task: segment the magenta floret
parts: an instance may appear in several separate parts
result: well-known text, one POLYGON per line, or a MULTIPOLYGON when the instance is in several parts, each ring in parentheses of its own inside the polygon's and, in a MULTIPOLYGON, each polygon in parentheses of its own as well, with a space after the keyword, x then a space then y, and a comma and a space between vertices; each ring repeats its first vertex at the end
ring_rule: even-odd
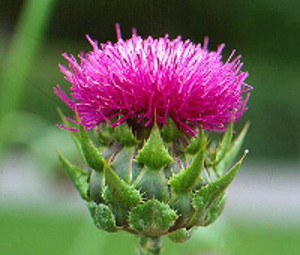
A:
POLYGON ((233 59, 234 51, 226 62, 222 62, 221 55, 224 45, 220 45, 216 51, 208 51, 207 46, 209 41, 205 40, 204 45, 199 44, 195 45, 189 40, 183 41, 180 36, 172 40, 167 36, 156 39, 150 37, 143 39, 134 32, 131 38, 127 40, 122 39, 118 29, 118 39, 116 43, 109 42, 98 46, 97 42, 93 41, 87 36, 93 50, 84 55, 79 55, 79 63, 73 56, 63 55, 69 61, 69 69, 63 66, 59 67, 65 75, 67 80, 72 84, 69 98, 58 85, 55 89, 56 94, 79 116, 80 124, 84 125, 88 130, 105 123, 115 126, 126 121, 136 122, 147 126, 155 122, 161 125, 166 124, 167 119, 171 118, 183 132, 195 134, 197 128, 218 131, 225 130, 232 120, 238 121, 245 111, 251 87, 244 82, 249 73, 241 71, 242 66, 240 54, 233 59))

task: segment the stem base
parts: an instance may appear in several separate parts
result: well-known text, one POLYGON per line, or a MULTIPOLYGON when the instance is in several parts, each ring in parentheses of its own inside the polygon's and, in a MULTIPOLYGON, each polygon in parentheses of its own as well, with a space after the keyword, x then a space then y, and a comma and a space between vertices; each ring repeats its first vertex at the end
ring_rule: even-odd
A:
POLYGON ((139 251, 138 255, 160 255, 161 253, 162 243, 161 238, 160 236, 156 237, 141 236, 139 242, 139 251))

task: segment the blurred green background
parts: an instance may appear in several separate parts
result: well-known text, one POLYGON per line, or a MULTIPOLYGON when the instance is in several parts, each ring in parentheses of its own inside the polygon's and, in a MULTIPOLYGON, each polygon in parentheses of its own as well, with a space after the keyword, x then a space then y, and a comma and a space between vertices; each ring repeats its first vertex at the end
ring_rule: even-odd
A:
MULTIPOLYGON (((247 1, 233 0, 188 0, 184 1, 172 0, 60 0, 0 0, 0 156, 1 162, 0 181, 3 174, 2 187, 10 187, 19 173, 15 175, 5 174, 6 169, 12 169, 16 162, 30 161, 38 171, 33 172, 33 176, 38 175, 50 185, 45 188, 69 185, 56 159, 55 148, 76 159, 75 149, 67 134, 54 126, 60 122, 56 107, 61 107, 66 114, 71 112, 54 96, 52 87, 58 84, 67 84, 57 67, 58 63, 66 64, 60 53, 66 52, 76 54, 91 49, 85 38, 85 33, 101 42, 116 41, 114 24, 118 21, 121 25, 123 38, 130 38, 132 27, 136 27, 140 35, 158 37, 168 33, 172 38, 180 34, 185 39, 189 38, 196 43, 202 42, 205 35, 210 37, 210 49, 215 49, 218 44, 225 43, 224 60, 234 48, 243 56, 244 69, 250 73, 247 82, 254 87, 248 106, 249 110, 242 119, 240 125, 249 119, 252 124, 245 143, 251 152, 247 162, 256 166, 263 162, 271 162, 267 168, 255 167, 250 168, 258 174, 266 174, 271 180, 278 174, 267 170, 275 166, 283 175, 279 166, 288 165, 287 170, 298 176, 299 147, 300 141, 300 72, 300 4, 299 0, 251 0, 247 1)), ((17 207, 16 203, 24 200, 22 196, 17 197, 3 192, 0 198, 0 254, 116 254, 122 249, 122 254, 133 249, 135 239, 121 234, 110 236, 95 229, 87 218, 87 214, 79 212, 59 210, 37 209, 38 202, 31 207, 24 203, 17 207)), ((280 227, 270 224, 259 223, 254 224, 241 216, 237 218, 229 217, 228 222, 218 223, 209 233, 207 238, 199 234, 199 243, 197 237, 185 244, 177 246, 167 243, 166 254, 198 254, 196 249, 202 249, 204 254, 300 254, 300 236, 299 225, 291 224, 287 227, 282 218, 280 227)), ((300 196, 297 189, 291 196, 300 196)), ((22 182, 15 188, 22 190, 22 182)))

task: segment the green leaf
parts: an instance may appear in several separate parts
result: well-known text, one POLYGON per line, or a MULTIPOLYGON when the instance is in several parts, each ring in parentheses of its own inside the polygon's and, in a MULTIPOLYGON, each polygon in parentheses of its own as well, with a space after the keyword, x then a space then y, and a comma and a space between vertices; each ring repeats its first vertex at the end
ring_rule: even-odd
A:
POLYGON ((215 167, 218 173, 222 174, 227 169, 228 169, 237 156, 241 148, 245 137, 249 127, 249 123, 246 123, 244 127, 240 133, 237 137, 232 143, 231 147, 230 148, 221 161, 215 167))
POLYGON ((194 226, 206 226, 212 222, 221 214, 225 201, 218 206, 218 201, 222 202, 222 197, 224 197, 224 193, 228 186, 231 184, 239 170, 244 159, 248 151, 245 151, 242 157, 226 174, 215 181, 210 183, 203 187, 195 193, 192 203, 195 211, 191 219, 187 225, 187 228, 191 228, 194 226))
POLYGON ((100 144, 104 146, 108 146, 112 143, 113 139, 112 132, 113 134, 113 130, 112 127, 107 124, 102 127, 102 128, 98 133, 98 140, 100 144))
POLYGON ((83 156, 89 166, 95 170, 101 172, 103 171, 103 168, 104 160, 101 153, 91 140, 88 134, 88 133, 82 125, 79 125, 80 142, 83 156))
POLYGON ((216 150, 216 154, 215 159, 213 163, 215 165, 216 165, 222 160, 226 153, 229 149, 231 145, 231 142, 233 134, 233 122, 231 122, 221 141, 216 150))
POLYGON ((118 176, 128 183, 131 181, 132 169, 133 151, 134 153, 135 148, 133 147, 123 147, 119 153, 115 156, 115 159, 113 163, 112 164, 113 169, 114 169, 118 176))
POLYGON ((89 194, 90 200, 100 203, 104 202, 102 195, 104 187, 104 172, 99 172, 92 170, 89 180, 90 185, 90 189, 89 194))
POLYGON ((82 169, 72 164, 60 154, 58 153, 59 160, 60 160, 64 168, 67 172, 71 179, 73 183, 79 192, 82 198, 86 200, 88 200, 88 195, 89 185, 88 181, 89 177, 87 173, 82 169))
POLYGON ((206 139, 204 132, 204 130, 200 130, 196 137, 192 137, 190 143, 186 149, 187 153, 194 155, 195 154, 199 151, 203 144, 202 138, 203 139, 207 140, 206 139))
POLYGON ((161 130, 161 135, 164 141, 168 143, 170 143, 174 141, 179 138, 180 132, 173 120, 170 117, 167 121, 166 125, 163 126, 161 130))
POLYGON ((169 198, 167 181, 166 181, 163 170, 162 169, 159 171, 145 167, 144 167, 134 183, 134 186, 142 193, 144 198, 153 199, 151 198, 156 198, 157 200, 166 202, 169 198))
POLYGON ((182 243, 188 240, 191 236, 192 230, 188 230, 185 228, 180 228, 175 231, 171 232, 168 236, 170 240, 176 243, 182 243))
POLYGON ((88 205, 89 210, 92 217, 96 226, 100 229, 109 232, 116 232, 117 230, 117 228, 114 216, 112 212, 109 208, 109 207, 103 204, 97 204, 94 202, 89 202, 88 205))
POLYGON ((184 193, 190 190, 198 179, 204 167, 204 157, 205 153, 206 143, 203 133, 200 134, 202 134, 199 138, 199 139, 201 143, 201 148, 195 156, 192 162, 188 168, 184 170, 183 170, 174 176, 170 179, 169 183, 173 189, 176 193, 184 193))
POLYGON ((217 180, 213 182, 208 184, 195 193, 193 201, 194 208, 197 210, 201 210, 206 209, 212 205, 227 188, 231 183, 234 179, 240 168, 243 160, 247 152, 246 150, 245 152, 241 159, 223 176, 217 180))
POLYGON ((225 206, 226 200, 226 194, 224 191, 223 193, 215 203, 211 207, 208 212, 207 218, 206 219, 203 223, 202 226, 207 226, 215 222, 221 214, 225 206))
POLYGON ((188 192, 187 193, 173 194, 171 201, 168 203, 171 207, 174 211, 175 210, 179 217, 176 222, 174 227, 177 229, 177 228, 185 226, 188 222, 194 210, 192 206, 191 199, 192 192, 188 192))
POLYGON ((138 141, 133 134, 131 129, 130 128, 126 123, 122 123, 114 128, 114 135, 115 139, 123 145, 128 147, 136 145, 138 142, 138 141))
POLYGON ((138 231, 146 235, 153 236, 160 235, 168 231, 168 230, 175 222, 178 216, 176 215, 175 211, 170 208, 169 205, 160 202, 154 199, 152 199, 143 204, 139 205, 133 209, 129 216, 130 224, 133 229, 138 231))
POLYGON ((172 157, 169 154, 163 143, 163 141, 160 135, 159 129, 155 126, 152 131, 150 136, 146 143, 144 144, 143 148, 139 151, 137 157, 136 155, 136 160, 144 164, 150 168, 155 169, 160 169, 166 165, 174 161, 172 157))
POLYGON ((104 199, 109 203, 117 204, 117 205, 122 207, 125 208, 130 208, 137 205, 138 204, 142 201, 139 191, 137 190, 132 186, 128 184, 119 177, 108 164, 104 167, 105 173, 105 181, 108 186, 109 190, 109 193, 104 193, 104 199))

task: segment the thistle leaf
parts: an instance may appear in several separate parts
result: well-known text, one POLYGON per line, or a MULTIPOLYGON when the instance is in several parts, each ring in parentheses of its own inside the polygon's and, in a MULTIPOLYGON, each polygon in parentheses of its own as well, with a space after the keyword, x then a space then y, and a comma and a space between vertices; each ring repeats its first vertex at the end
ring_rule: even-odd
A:
POLYGON ((247 151, 245 151, 245 152, 241 159, 223 176, 217 180, 213 182, 208 184, 195 193, 193 201, 194 208, 197 210, 201 210, 209 208, 223 193, 231 183, 234 179, 240 168, 243 160, 247 153, 247 151))
POLYGON ((85 129, 82 125, 79 125, 80 142, 83 156, 89 166, 95 170, 102 173, 103 169, 104 160, 102 156, 102 155, 99 150, 94 144, 90 138, 87 131, 85 129))
POLYGON ((135 149, 134 147, 125 147, 116 155, 115 160, 112 164, 113 169, 114 169, 118 176, 122 178, 125 182, 129 183, 131 181, 132 171, 132 165, 133 153, 135 149))
POLYGON ((97 204, 94 202, 89 202, 88 205, 89 210, 92 217, 96 226, 100 229, 105 231, 112 232, 116 232, 117 230, 117 228, 114 216, 112 212, 109 208, 109 207, 103 204, 97 204))
POLYGON ((231 142, 233 134, 233 122, 231 122, 221 141, 216 150, 216 154, 215 159, 213 163, 215 165, 217 165, 224 157, 226 153, 229 149, 231 145, 231 142))
MULTIPOLYGON (((173 194, 172 199, 169 203, 169 204, 173 210, 175 210, 179 217, 174 225, 175 229, 177 229, 186 225, 188 222, 194 210, 192 206, 191 199, 192 193, 190 192, 186 192, 188 193, 173 194)), ((171 231, 173 230, 172 228, 171 231)))
POLYGON ((204 167, 204 157, 205 153, 206 143, 203 133, 202 131, 200 136, 199 139, 201 147, 201 148, 195 156, 192 162, 188 168, 184 170, 183 170, 174 176, 170 179, 169 183, 175 192, 176 193, 184 193, 190 190, 198 179, 204 167))
POLYGON ((109 165, 104 166, 105 174, 105 181, 108 186, 109 190, 109 192, 108 193, 104 193, 104 199, 109 203, 111 203, 122 207, 123 208, 130 208, 139 204, 142 200, 138 190, 137 190, 132 186, 128 184, 119 177, 109 165))
POLYGON ((112 127, 110 127, 107 123, 98 133, 98 140, 100 144, 104 146, 108 146, 112 143, 113 139, 112 133, 113 131, 112 132, 112 127))
POLYGON ((126 123, 122 123, 114 128, 114 135, 115 139, 123 145, 128 147, 136 145, 138 142, 138 141, 133 134, 131 129, 130 128, 126 123))
POLYGON ((239 152, 241 148, 245 137, 249 127, 249 123, 246 123, 244 127, 240 133, 232 143, 231 147, 230 148, 221 161, 215 167, 218 173, 222 174, 232 163, 235 159, 239 152))
POLYGON ((151 134, 149 138, 137 155, 136 158, 137 161, 142 163, 152 169, 160 169, 166 165, 174 161, 173 160, 173 159, 169 154, 163 143, 163 141, 160 135, 159 129, 155 126, 153 129, 151 134))
POLYGON ((164 141, 168 143, 170 143, 176 140, 180 135, 180 130, 179 132, 178 128, 174 122, 170 117, 167 121, 166 125, 163 126, 161 130, 161 135, 164 141))
POLYGON ((176 243, 182 243, 188 240, 191 236, 192 230, 188 230, 185 228, 181 228, 177 230, 170 233, 168 236, 170 240, 176 243))
POLYGON ((221 214, 225 206, 226 200, 226 192, 223 192, 223 193, 215 203, 211 207, 208 212, 207 218, 206 219, 203 223, 202 226, 207 226, 215 222, 217 219, 221 214))
POLYGON ((89 177, 87 173, 82 169, 72 164, 60 154, 58 153, 59 160, 60 160, 64 168, 67 172, 71 179, 73 183, 79 192, 82 198, 86 200, 88 200, 88 195, 89 185, 88 181, 89 177))
POLYGON ((162 169, 159 171, 150 168, 144 167, 134 183, 135 188, 139 189, 142 194, 143 192, 143 197, 146 198, 150 199, 154 198, 160 201, 162 201, 166 202, 169 198, 167 182, 163 173, 162 169))
POLYGON ((204 132, 204 130, 200 130, 196 137, 192 137, 190 143, 186 149, 187 153, 194 155, 195 154, 199 151, 203 144, 202 138, 203 139, 207 140, 206 139, 204 132))
POLYGON ((89 183, 90 187, 89 196, 91 201, 95 201, 97 203, 103 203, 104 201, 102 197, 102 195, 104 187, 104 172, 99 172, 92 170, 91 175, 90 173, 89 183))
POLYGON ((166 204, 158 201, 154 199, 152 199, 143 204, 139 205, 133 209, 129 216, 130 225, 133 229, 138 231, 142 233, 147 233, 147 235, 159 235, 167 231, 175 222, 178 217, 174 210, 173 210, 166 204))

